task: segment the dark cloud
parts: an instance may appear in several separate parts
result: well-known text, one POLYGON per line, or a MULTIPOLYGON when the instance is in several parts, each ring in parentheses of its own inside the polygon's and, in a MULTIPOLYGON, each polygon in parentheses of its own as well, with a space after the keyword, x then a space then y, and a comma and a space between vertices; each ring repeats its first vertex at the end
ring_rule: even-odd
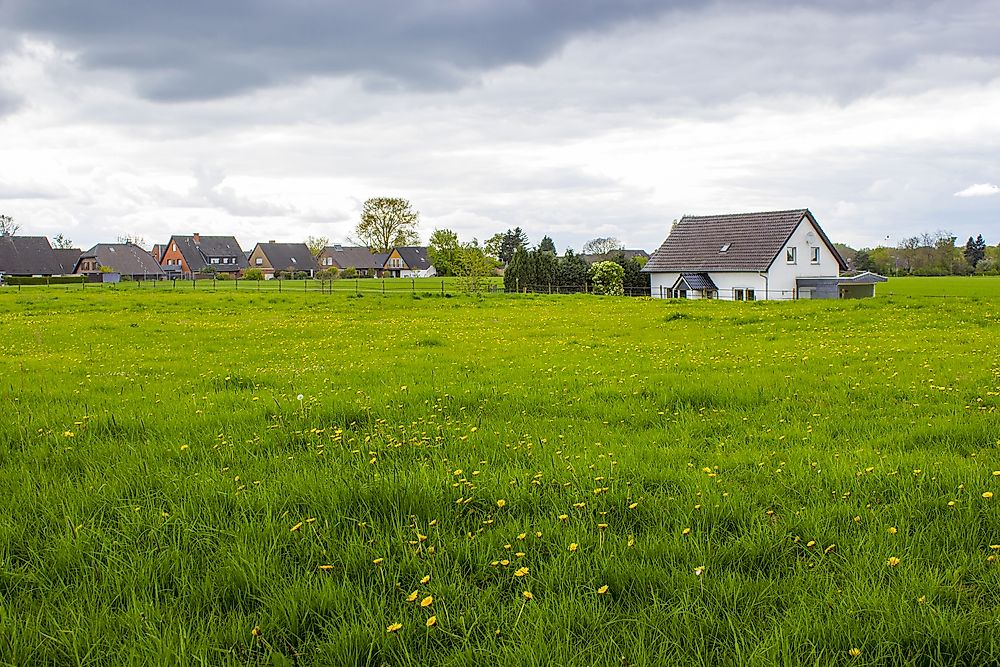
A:
POLYGON ((264 0, 221 0, 210 2, 137 2, 131 0, 6 0, 0 10, 0 22, 22 33, 46 37, 78 53, 83 66, 131 71, 143 96, 163 100, 214 98, 314 75, 354 76, 371 89, 400 88, 426 89, 453 88, 473 80, 480 71, 505 65, 539 63, 579 32, 602 30, 628 20, 651 18, 670 8, 670 3, 647 0, 607 2, 600 0, 439 2, 435 0, 353 2, 280 2, 264 0))

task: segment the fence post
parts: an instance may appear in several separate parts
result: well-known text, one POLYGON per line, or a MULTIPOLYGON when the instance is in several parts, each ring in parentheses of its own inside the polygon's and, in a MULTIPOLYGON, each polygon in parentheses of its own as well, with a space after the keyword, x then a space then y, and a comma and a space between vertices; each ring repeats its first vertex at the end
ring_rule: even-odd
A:
POLYGON ((278 278, 279 289, 279 293, 281 293, 282 289, 282 279, 278 278))
POLYGON ((444 279, 442 279, 441 284, 441 295, 444 296, 445 294, 445 283, 444 279))
POLYGON ((235 279, 234 289, 237 290, 238 290, 239 279, 237 276, 235 279))
POLYGON ((304 291, 308 292, 308 284, 309 280, 308 278, 304 280, 304 291))
POLYGON ((217 288, 216 278, 213 274, 213 290, 214 292, 217 288))
POLYGON ((412 278, 411 276, 411 293, 414 294, 415 294, 415 278, 412 278))
POLYGON ((196 289, 196 279, 194 275, 192 275, 192 285, 193 289, 196 289))
POLYGON ((382 292, 384 296, 386 292, 385 287, 385 280, 383 277, 382 282, 382 292))

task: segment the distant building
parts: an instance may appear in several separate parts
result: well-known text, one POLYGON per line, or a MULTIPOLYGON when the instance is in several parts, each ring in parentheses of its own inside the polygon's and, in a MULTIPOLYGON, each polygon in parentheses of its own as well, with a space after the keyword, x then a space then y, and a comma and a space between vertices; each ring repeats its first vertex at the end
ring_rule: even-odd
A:
POLYGON ((81 254, 74 270, 75 273, 92 277, 105 272, 111 272, 137 280, 157 280, 165 277, 165 273, 153 254, 132 243, 104 243, 96 245, 81 254))
POLYGON ((198 233, 188 236, 173 236, 165 246, 161 246, 160 266, 169 278, 189 278, 198 274, 226 273, 237 278, 248 267, 246 255, 235 238, 231 236, 202 236, 198 233))
POLYGON ((847 265, 808 209, 705 216, 685 216, 677 223, 659 249, 654 252, 643 269, 651 277, 651 295, 655 298, 718 298, 730 300, 763 300, 809 298, 838 298, 840 294, 840 273, 847 265))
POLYGON ((357 247, 334 245, 325 248, 317 258, 320 268, 326 270, 334 269, 343 270, 349 268, 354 268, 360 277, 373 277, 381 275, 382 269, 388 254, 383 255, 380 261, 378 255, 372 253, 368 247, 357 247))
POLYGON ((283 272, 292 274, 306 272, 311 278, 319 268, 315 258, 306 244, 302 243, 279 243, 272 240, 267 243, 258 243, 251 252, 249 258, 250 268, 260 269, 267 280, 283 272))
POLYGON ((389 254, 383 265, 384 273, 390 277, 414 278, 423 277, 430 277, 436 275, 436 271, 430 260, 427 247, 395 247, 389 254))
POLYGON ((34 276, 59 276, 72 274, 80 253, 80 249, 54 249, 46 237, 24 236, 0 236, 0 276, 4 275, 29 277, 34 276))

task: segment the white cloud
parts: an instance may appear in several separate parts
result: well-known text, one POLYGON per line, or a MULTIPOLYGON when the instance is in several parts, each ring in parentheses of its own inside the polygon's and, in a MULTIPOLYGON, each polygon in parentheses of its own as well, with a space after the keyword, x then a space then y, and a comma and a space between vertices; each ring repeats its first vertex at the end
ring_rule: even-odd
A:
POLYGON ((990 196, 1000 194, 1000 186, 988 183, 982 183, 980 184, 974 184, 954 194, 957 197, 979 197, 990 196))

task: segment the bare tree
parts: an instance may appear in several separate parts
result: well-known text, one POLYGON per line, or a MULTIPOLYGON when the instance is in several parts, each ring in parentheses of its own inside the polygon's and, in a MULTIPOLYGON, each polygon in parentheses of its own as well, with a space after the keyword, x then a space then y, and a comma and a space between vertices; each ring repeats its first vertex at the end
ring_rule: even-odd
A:
POLYGON ((63 234, 61 233, 56 235, 52 241, 52 247, 58 249, 71 249, 73 246, 73 242, 63 234))
POLYGON ((0 236, 15 236, 20 229, 20 225, 14 222, 13 217, 0 214, 0 236))
POLYGON ((392 247, 414 245, 420 241, 416 229, 419 219, 419 213, 413 209, 409 201, 401 198, 370 198, 363 205, 360 221, 355 230, 357 237, 374 252, 388 252, 392 247))
POLYGON ((309 236, 305 242, 311 253, 314 257, 318 257, 330 244, 330 241, 328 237, 319 237, 309 236))
POLYGON ((611 253, 615 251, 624 249, 624 244, 616 238, 612 237, 598 237, 587 242, 583 247, 583 254, 603 255, 611 253))

